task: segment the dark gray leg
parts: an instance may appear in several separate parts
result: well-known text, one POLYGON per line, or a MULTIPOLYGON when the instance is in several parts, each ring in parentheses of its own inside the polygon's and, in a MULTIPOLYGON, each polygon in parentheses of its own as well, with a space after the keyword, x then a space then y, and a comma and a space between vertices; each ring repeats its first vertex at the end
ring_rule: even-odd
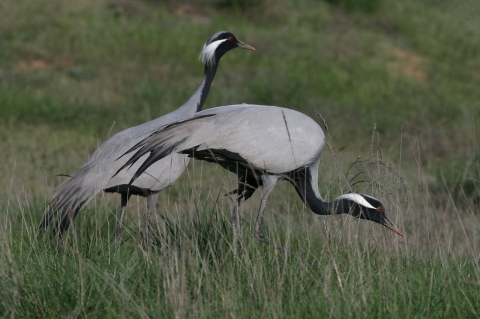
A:
POLYGON ((144 237, 144 247, 148 247, 148 232, 150 217, 155 212, 155 208, 158 197, 158 193, 154 193, 147 196, 147 211, 145 224, 144 237))
POLYGON ((129 199, 131 195, 128 193, 125 194, 123 192, 121 195, 121 210, 119 220, 116 228, 115 235, 115 240, 118 245, 121 242, 122 238, 122 232, 123 220, 128 202, 129 199))
POLYGON ((263 188, 262 195, 259 212, 257 218, 254 233, 255 238, 264 243, 269 244, 280 250, 285 251, 290 255, 293 255, 293 253, 283 247, 279 244, 273 241, 264 235, 263 230, 263 216, 265 209, 267 200, 269 195, 280 178, 279 176, 266 175, 262 175, 261 177, 263 188))
POLYGON ((241 198, 238 198, 232 211, 231 221, 231 225, 233 232, 233 240, 232 247, 233 253, 236 258, 237 255, 237 241, 240 234, 241 227, 240 222, 239 214, 238 212, 241 200, 241 198))
POLYGON ((234 256, 238 255, 237 254, 237 245, 238 239, 240 235, 241 227, 239 212, 239 208, 241 204, 242 199, 246 200, 250 198, 258 187, 260 186, 260 182, 257 179, 258 175, 253 172, 246 170, 245 172, 238 174, 238 187, 236 191, 237 197, 234 207, 232 211, 231 222, 233 233, 233 240, 232 247, 234 256))
POLYGON ((272 244, 272 241, 264 235, 263 230, 263 216, 266 205, 267 200, 269 195, 278 181, 279 178, 275 176, 263 175, 261 176, 263 187, 259 212, 257 216, 256 223, 254 231, 254 236, 259 240, 264 243, 268 244, 272 244))

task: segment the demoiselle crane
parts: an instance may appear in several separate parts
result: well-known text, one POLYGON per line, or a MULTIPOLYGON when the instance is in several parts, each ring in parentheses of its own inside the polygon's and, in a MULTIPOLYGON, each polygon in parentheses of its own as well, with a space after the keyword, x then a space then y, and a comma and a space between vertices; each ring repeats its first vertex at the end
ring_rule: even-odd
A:
MULTIPOLYGON (((147 212, 144 238, 148 238, 148 219, 154 210, 159 191, 169 186, 180 176, 189 160, 187 155, 173 153, 149 167, 144 174, 133 183, 129 183, 132 174, 125 172, 118 174, 112 180, 112 176, 129 158, 124 156, 120 162, 116 159, 147 136, 153 130, 164 125, 189 118, 202 109, 218 67, 219 60, 225 53, 235 48, 241 48, 249 50, 256 50, 252 47, 240 41, 230 32, 222 31, 213 35, 205 44, 199 58, 205 66, 203 79, 197 90, 184 105, 172 112, 149 122, 121 131, 104 142, 92 155, 85 164, 59 187, 49 205, 49 209, 41 223, 41 228, 47 228, 57 214, 60 214, 54 225, 53 230, 60 238, 80 210, 96 195, 101 191, 121 194, 121 210, 116 233, 117 242, 121 235, 121 228, 127 203, 132 194, 147 197, 147 212)), ((137 163, 141 165, 142 159, 137 159, 137 163)))
POLYGON ((264 235, 262 225, 267 198, 278 181, 287 180, 292 184, 303 201, 314 213, 321 215, 339 214, 343 213, 382 224, 399 235, 404 235, 390 220, 385 213, 385 208, 379 200, 368 195, 353 193, 341 195, 331 202, 324 201, 320 195, 318 187, 318 170, 321 153, 325 143, 323 130, 313 119, 297 111, 273 106, 243 104, 218 107, 199 112, 189 119, 170 124, 159 128, 134 146, 127 152, 129 160, 119 159, 123 164, 117 173, 121 174, 132 169, 137 170, 129 183, 135 182, 151 165, 171 154, 184 154, 197 159, 217 163, 226 169, 238 175, 238 189, 232 193, 237 193, 237 202, 233 210, 231 220, 233 231, 233 248, 235 252, 240 227, 238 209, 241 199, 248 199, 258 187, 263 186, 260 206, 254 232, 255 237, 264 243, 272 244, 281 248, 264 235), (129 155, 135 150, 134 156, 129 155))

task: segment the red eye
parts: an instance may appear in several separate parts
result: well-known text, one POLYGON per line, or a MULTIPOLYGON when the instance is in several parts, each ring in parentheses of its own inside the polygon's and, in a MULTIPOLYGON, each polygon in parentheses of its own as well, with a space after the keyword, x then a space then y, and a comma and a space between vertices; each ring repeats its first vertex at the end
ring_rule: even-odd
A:
POLYGON ((377 208, 377 212, 380 213, 384 210, 383 209, 381 206, 377 208))
POLYGON ((233 41, 234 40, 233 36, 229 36, 228 39, 228 41, 233 41))

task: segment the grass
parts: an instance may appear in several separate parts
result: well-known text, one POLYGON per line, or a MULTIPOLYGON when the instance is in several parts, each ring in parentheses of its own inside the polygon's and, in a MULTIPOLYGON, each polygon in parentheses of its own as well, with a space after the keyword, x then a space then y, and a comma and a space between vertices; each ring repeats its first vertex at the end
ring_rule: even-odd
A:
POLYGON ((351 1, 251 1, 231 2, 182 3, 148 1, 38 1, 30 3, 7 0, 0 3, 0 200, 0 317, 202 317, 374 317, 475 318, 479 316, 480 257, 478 124, 480 119, 479 66, 480 32, 479 7, 475 1, 362 1, 359 8, 351 1), (152 241, 147 250, 139 246, 145 208, 144 199, 131 198, 124 241, 118 249, 112 243, 119 198, 113 195, 98 196, 81 214, 61 243, 37 233, 37 225, 54 190, 64 178, 54 175, 73 173, 108 136, 171 111, 182 104, 198 86, 203 68, 196 58, 205 40, 217 30, 229 30, 258 50, 254 52, 236 50, 223 57, 206 107, 243 102, 284 106, 304 112, 323 125, 319 113, 328 123, 329 143, 323 154, 319 177, 321 194, 328 200, 352 189, 379 197, 406 235, 403 239, 372 223, 341 216, 318 217, 305 208, 287 183, 278 185, 267 204, 265 232, 298 253, 296 259, 259 243, 252 237, 259 195, 243 205, 241 246, 237 259, 230 250, 231 232, 228 221, 232 201, 222 195, 235 187, 234 177, 214 165, 192 161, 188 170, 172 187, 160 193, 156 218, 151 224, 152 241), (380 158, 385 166, 356 161, 356 156, 380 158), (365 183, 354 184, 350 172, 365 171, 365 183))
MULTIPOLYGON (((233 258, 229 245, 230 236, 227 207, 221 203, 212 207, 202 207, 196 213, 179 209, 169 217, 159 215, 158 229, 154 227, 155 240, 149 251, 144 251, 132 237, 116 250, 112 240, 114 219, 102 213, 96 220, 92 210, 87 210, 75 233, 71 232, 58 249, 51 240, 36 237, 29 221, 12 217, 9 230, 4 229, 6 241, 2 242, 2 301, 0 310, 5 316, 24 317, 78 316, 83 317, 190 317, 194 316, 291 317, 331 316, 336 317, 406 317, 475 317, 479 310, 478 282, 479 276, 478 262, 469 257, 449 252, 432 250, 421 253, 405 250, 393 234, 382 232, 378 235, 376 227, 352 220, 342 221, 337 218, 315 218, 308 212, 282 214, 269 218, 268 229, 270 236, 277 237, 305 255, 298 259, 287 256, 253 240, 253 224, 246 213, 239 259, 233 258), (358 225, 369 228, 368 232, 358 232, 358 225), (313 266, 307 265, 306 260, 313 261, 313 266)), ((213 201, 203 200, 210 206, 213 201)))

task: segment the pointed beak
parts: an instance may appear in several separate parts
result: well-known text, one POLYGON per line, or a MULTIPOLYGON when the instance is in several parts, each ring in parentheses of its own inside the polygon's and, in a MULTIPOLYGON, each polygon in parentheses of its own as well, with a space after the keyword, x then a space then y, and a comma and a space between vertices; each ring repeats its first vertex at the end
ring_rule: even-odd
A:
POLYGON ((237 40, 238 43, 237 44, 239 48, 255 51, 255 48, 249 45, 237 40))
POLYGON ((382 224, 399 235, 403 237, 404 236, 403 232, 399 229, 385 216, 384 221, 382 224))

